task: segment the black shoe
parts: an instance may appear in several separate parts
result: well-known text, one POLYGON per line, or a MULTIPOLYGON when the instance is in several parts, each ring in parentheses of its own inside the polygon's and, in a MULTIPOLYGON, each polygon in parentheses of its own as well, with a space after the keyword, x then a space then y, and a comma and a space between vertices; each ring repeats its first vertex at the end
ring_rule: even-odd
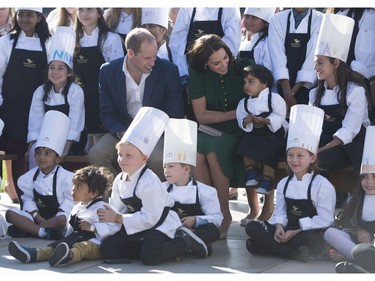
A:
POLYGON ((55 249, 51 256, 50 256, 48 261, 50 265, 51 266, 57 266, 66 265, 70 260, 71 262, 70 250, 68 244, 64 242, 63 242, 59 244, 58 244, 55 249))
POLYGON ((45 228, 47 235, 45 238, 45 239, 50 240, 58 240, 62 238, 63 238, 62 232, 60 227, 56 228, 45 228))
POLYGON ((207 251, 207 256, 211 256, 212 254, 212 242, 208 242, 206 243, 207 251))
POLYGON ((10 225, 8 228, 7 232, 9 236, 16 238, 20 238, 31 237, 33 236, 31 234, 24 231, 18 228, 14 225, 10 225))
POLYGON ((296 260, 297 260, 301 262, 305 262, 305 263, 309 261, 310 259, 310 251, 308 247, 309 246, 303 245, 298 248, 297 253, 294 258, 296 260))
POLYGON ((35 248, 31 248, 27 247, 21 245, 15 241, 11 241, 8 246, 8 250, 11 255, 18 260, 24 263, 31 263, 36 261, 37 254, 37 250, 35 248))
POLYGON ((248 238, 246 241, 246 247, 248 251, 248 252, 252 253, 251 240, 251 238, 248 238))
POLYGON ((336 263, 335 269, 337 273, 370 273, 361 267, 357 265, 347 261, 344 261, 337 264, 336 263))
POLYGON ((177 229, 175 237, 181 237, 184 241, 186 245, 186 251, 189 255, 190 254, 199 258, 203 258, 207 257, 208 253, 207 247, 205 243, 188 228, 184 226, 182 226, 177 229))

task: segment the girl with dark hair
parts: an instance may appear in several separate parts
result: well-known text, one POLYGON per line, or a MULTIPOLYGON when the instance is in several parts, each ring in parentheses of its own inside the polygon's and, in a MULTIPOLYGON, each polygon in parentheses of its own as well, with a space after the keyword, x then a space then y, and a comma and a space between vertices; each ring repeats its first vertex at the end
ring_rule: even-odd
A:
POLYGON ((14 17, 14 25, 9 33, 0 38, 0 86, 1 90, 0 103, 1 118, 5 124, 4 130, 0 142, 0 148, 8 154, 17 154, 19 159, 12 162, 12 172, 16 190, 19 198, 21 194, 17 184, 18 177, 25 173, 27 169, 24 155, 27 150, 27 144, 26 140, 28 125, 29 111, 33 94, 37 87, 43 83, 44 72, 47 65, 47 58, 46 43, 50 36, 46 20, 42 12, 42 8, 18 8, 14 17))
POLYGON ((236 114, 238 125, 245 133, 241 140, 237 150, 237 154, 242 156, 245 168, 247 193, 250 212, 245 218, 241 220, 241 226, 246 226, 247 223, 255 219, 259 216, 259 220, 266 220, 271 217, 273 210, 273 182, 275 178, 275 168, 283 151, 285 151, 285 138, 288 125, 286 119, 286 104, 283 98, 278 94, 271 91, 274 81, 273 76, 270 70, 264 66, 256 64, 244 68, 244 92, 248 95, 240 101, 237 107, 236 114), (257 193, 272 196, 266 196, 263 210, 260 212, 257 193))
POLYGON ((366 132, 366 141, 362 161, 361 172, 357 186, 356 186, 344 207, 342 215, 342 228, 331 227, 325 232, 324 236, 325 240, 341 254, 350 260, 354 260, 353 251, 354 247, 360 243, 368 243, 373 242, 375 231, 375 212, 374 208, 375 202, 375 175, 374 156, 375 152, 373 144, 375 137, 375 126, 368 126, 366 132))
MULTIPOLYGON (((74 70, 77 75, 77 80, 84 90, 85 96, 85 131, 88 137, 87 152, 91 147, 104 133, 99 116, 99 95, 98 88, 99 70, 102 64, 124 56, 121 37, 117 34, 111 31, 106 22, 103 16, 103 10, 100 8, 78 8, 77 20, 75 25, 76 37, 76 47, 74 57, 74 70)), ((83 154, 86 144, 84 133, 79 144, 75 151, 76 154, 83 154)))
POLYGON ((35 143, 39 134, 43 119, 45 113, 50 110, 56 110, 64 113, 70 118, 71 122, 66 144, 62 155, 60 156, 63 160, 70 150, 72 143, 79 141, 81 133, 84 128, 85 119, 84 96, 82 88, 75 82, 76 78, 73 68, 73 55, 75 43, 75 32, 69 27, 57 27, 54 34, 51 36, 48 63, 48 78, 46 83, 37 88, 33 96, 29 116, 29 121, 27 139, 29 146, 26 156, 29 160, 29 169, 36 166, 34 155, 35 143), (59 55, 64 52, 63 56, 59 55))
POLYGON ((309 100, 309 104, 322 108, 325 112, 325 117, 319 146, 318 157, 318 164, 321 169, 325 171, 353 166, 355 173, 359 174, 364 142, 365 130, 370 123, 368 116, 368 104, 366 92, 369 90, 364 83, 362 77, 351 70, 345 62, 348 55, 350 42, 354 21, 346 16, 330 14, 324 15, 320 33, 315 54, 315 64, 314 68, 317 73, 318 79, 318 86, 310 91, 309 100))

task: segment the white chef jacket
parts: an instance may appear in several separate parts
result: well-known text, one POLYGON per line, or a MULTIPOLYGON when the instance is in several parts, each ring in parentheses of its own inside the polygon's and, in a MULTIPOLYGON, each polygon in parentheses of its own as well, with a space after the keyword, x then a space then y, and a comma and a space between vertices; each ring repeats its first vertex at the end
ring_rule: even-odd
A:
MULTIPOLYGON (((285 133, 288 128, 288 124, 286 120, 286 104, 283 98, 279 94, 275 93, 272 93, 271 104, 273 111, 268 117, 271 123, 267 125, 271 132, 275 132, 283 126, 285 133)), ((264 112, 269 112, 268 103, 269 87, 262 90, 257 98, 250 97, 247 104, 249 112, 253 115, 258 115, 264 112)), ((244 107, 245 99, 244 97, 238 104, 236 111, 236 116, 238 125, 243 131, 247 132, 251 132, 253 129, 253 122, 249 124, 245 129, 242 125, 244 118, 248 116, 248 114, 244 107)))
MULTIPOLYGON (((269 49, 269 43, 268 36, 259 41, 254 50, 254 59, 256 64, 258 64, 262 65, 266 67, 270 70, 272 70, 272 66, 270 54, 269 49)), ((254 47, 255 43, 257 42, 260 37, 260 33, 256 33, 251 36, 250 40, 247 40, 247 36, 244 36, 243 40, 241 42, 240 49, 238 50, 243 51, 251 51, 254 47)))
MULTIPOLYGON (((69 117, 71 122, 67 140, 73 140, 78 142, 80 138, 81 131, 83 130, 85 121, 84 94, 82 89, 77 83, 72 83, 70 87, 69 91, 67 95, 67 100, 70 106, 69 113, 69 117)), ((29 116, 28 131, 27 138, 27 142, 29 142, 37 140, 42 124, 45 113, 44 108, 44 103, 42 99, 44 95, 43 85, 36 89, 33 95, 29 116)), ((52 106, 57 105, 65 104, 65 99, 62 94, 63 86, 58 93, 54 93, 53 87, 49 94, 49 99, 45 103, 52 106)))
MULTIPOLYGON (((336 198, 336 194, 335 189, 331 183, 324 177, 320 175, 316 175, 312 183, 311 192, 311 200, 316 209, 317 214, 311 218, 309 217, 301 218, 299 221, 300 227, 303 231, 315 229, 326 228, 332 225, 334 221, 336 198)), ((284 196, 284 188, 288 177, 284 177, 277 185, 275 211, 272 218, 272 223, 276 224, 277 223, 286 226, 288 222, 287 217, 287 208, 284 196)), ((300 182, 294 175, 289 182, 286 194, 286 198, 297 199, 307 199, 308 193, 308 187, 311 181, 313 174, 311 173, 306 173, 300 182)))
MULTIPOLYGON (((342 127, 333 135, 343 141, 343 144, 347 144, 352 142, 354 138, 359 132, 362 125, 366 127, 370 125, 370 121, 368 117, 368 104, 364 88, 357 85, 349 81, 347 88, 347 95, 346 97, 348 109, 342 122, 342 127)), ((339 104, 339 101, 337 99, 337 94, 339 90, 339 86, 335 86, 332 90, 327 89, 327 85, 324 81, 325 91, 321 100, 321 105, 332 105, 339 104)), ((313 105, 315 99, 317 88, 313 88, 309 93, 309 105, 313 105)))
MULTIPOLYGON (((122 39, 119 34, 112 32, 108 32, 106 40, 104 42, 103 46, 101 46, 102 53, 104 58, 106 62, 108 62, 121 57, 124 57, 123 44, 122 39)), ((99 33, 99 28, 97 27, 93 30, 91 35, 88 35, 84 30, 83 36, 80 40, 80 47, 90 47, 97 46, 99 33)))
MULTIPOLYGON (((121 230, 121 224, 110 222, 101 222, 96 212, 100 209, 104 209, 104 206, 108 206, 117 213, 117 211, 114 207, 103 201, 99 201, 92 205, 87 208, 87 207, 91 202, 85 205, 81 202, 77 203, 73 208, 70 216, 73 216, 78 213, 77 217, 82 220, 86 221, 95 226, 96 230, 94 234, 95 234, 95 238, 90 239, 89 241, 94 243, 100 245, 103 240, 107 237, 116 233, 121 230)), ((66 232, 65 236, 67 236, 74 231, 73 227, 69 224, 69 220, 67 220, 66 228, 66 232)))
MULTIPOLYGON (((289 79, 289 75, 287 65, 287 59, 285 51, 285 40, 288 14, 292 11, 290 9, 274 14, 271 18, 269 26, 269 48, 272 64, 272 70, 276 84, 281 79, 289 79)), ((293 13, 290 17, 290 28, 289 33, 307 33, 308 29, 308 20, 311 13, 312 13, 311 28, 311 36, 307 45, 306 58, 301 68, 297 73, 296 83, 301 82, 305 82, 304 86, 309 89, 311 88, 316 80, 316 74, 314 70, 314 54, 323 14, 310 8, 310 10, 300 23, 296 30, 293 13)))
POLYGON ((33 179, 38 167, 33 168, 19 178, 17 183, 20 189, 24 194, 20 196, 23 202, 23 207, 22 211, 29 212, 33 211, 38 209, 35 200, 33 192, 34 190, 42 195, 53 195, 53 178, 57 168, 59 166, 56 183, 56 192, 57 200, 60 204, 59 209, 62 209, 55 215, 57 216, 64 215, 68 222, 69 218, 69 215, 74 205, 74 202, 71 195, 73 184, 73 179, 74 173, 67 170, 62 167, 63 166, 56 165, 52 172, 47 175, 40 171, 34 183, 33 179))
MULTIPOLYGON (((187 42, 187 38, 192 14, 194 8, 180 8, 169 40, 169 44, 172 51, 173 61, 178 67, 181 77, 188 75, 188 66, 185 54, 184 54, 187 42)), ((241 17, 239 8, 223 8, 222 17, 222 26, 224 33, 223 40, 228 46, 235 57, 238 53, 241 40, 241 17)), ((200 21, 217 20, 219 8, 203 7, 197 7, 195 16, 194 17, 194 21, 200 21)))
MULTIPOLYGON (((142 200, 142 206, 141 210, 134 213, 128 213, 127 207, 120 199, 132 197, 137 180, 144 165, 131 176, 123 172, 117 175, 114 181, 110 198, 109 203, 117 209, 122 214, 123 222, 126 232, 130 235, 149 229, 154 226, 155 226, 161 217, 165 207, 172 207, 174 202, 171 196, 166 190, 159 178, 149 169, 147 169, 139 180, 135 193, 138 198, 142 200), (129 177, 128 181, 125 179, 129 177)), ((163 223, 159 226, 156 229, 162 232, 171 238, 174 238, 176 229, 182 225, 176 212, 170 211, 163 223)))
MULTIPOLYGON (((196 181, 197 185, 193 185, 192 179, 186 186, 178 186, 174 184, 172 189, 170 193, 174 201, 178 202, 182 204, 192 204, 196 203, 197 187, 198 189, 199 202, 203 213, 203 215, 196 216, 196 227, 202 224, 211 223, 215 224, 219 228, 223 219, 223 215, 221 211, 218 197, 216 189, 201 182, 196 181)), ((167 190, 170 184, 168 182, 164 182, 165 187, 167 190)))

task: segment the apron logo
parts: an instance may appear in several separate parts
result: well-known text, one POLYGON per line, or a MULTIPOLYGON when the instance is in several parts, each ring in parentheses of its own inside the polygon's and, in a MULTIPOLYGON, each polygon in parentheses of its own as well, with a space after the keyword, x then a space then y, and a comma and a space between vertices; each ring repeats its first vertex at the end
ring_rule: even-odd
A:
POLYGON ((324 119, 324 120, 328 122, 332 122, 336 120, 336 118, 331 116, 327 114, 325 114, 324 119))
POLYGON ((300 217, 302 215, 302 211, 296 206, 293 205, 290 211, 293 215, 300 217))
POLYGON ((79 55, 79 58, 77 60, 78 63, 87 63, 88 61, 89 60, 82 55, 79 55))
POLYGON ((23 63, 25 67, 30 68, 35 68, 36 66, 36 65, 33 61, 32 59, 26 59, 26 62, 23 63))
POLYGON ((294 38, 292 44, 291 42, 291 47, 296 48, 300 48, 301 46, 301 41, 299 39, 295 38, 294 38))

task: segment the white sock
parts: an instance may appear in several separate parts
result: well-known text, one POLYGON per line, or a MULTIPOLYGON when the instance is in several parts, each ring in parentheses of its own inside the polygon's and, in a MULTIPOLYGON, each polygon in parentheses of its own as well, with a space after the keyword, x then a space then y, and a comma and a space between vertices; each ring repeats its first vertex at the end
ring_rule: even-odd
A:
POLYGON ((43 238, 47 236, 47 234, 44 228, 42 227, 40 227, 38 234, 39 237, 42 238, 43 238))

